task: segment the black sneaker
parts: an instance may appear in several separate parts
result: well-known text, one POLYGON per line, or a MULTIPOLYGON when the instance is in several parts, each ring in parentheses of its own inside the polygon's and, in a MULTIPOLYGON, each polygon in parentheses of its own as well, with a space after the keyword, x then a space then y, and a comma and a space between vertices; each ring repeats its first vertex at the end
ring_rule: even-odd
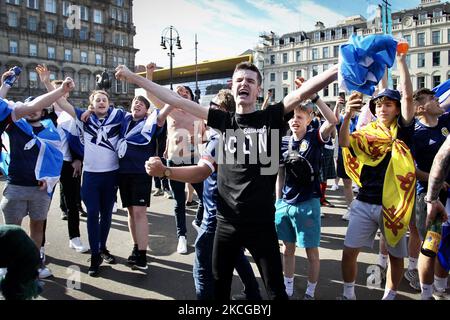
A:
POLYGON ((190 201, 186 202, 186 207, 195 207, 199 205, 199 203, 197 201, 193 200, 192 201, 188 202, 190 201))
POLYGON ((136 261, 135 264, 130 267, 134 270, 148 270, 147 259, 146 255, 139 255, 136 257, 136 261))
POLYGON ((133 248, 131 255, 128 257, 127 261, 128 263, 134 265, 132 264, 136 264, 136 262, 138 255, 138 248, 136 244, 133 248))
POLYGON ((97 254, 99 255, 92 255, 90 261, 91 262, 90 266, 88 270, 88 275, 92 277, 98 277, 99 273, 99 268, 103 260, 101 254, 97 254))
POLYGON ((106 263, 111 264, 115 264, 116 262, 115 258, 112 254, 111 256, 110 252, 106 249, 103 250, 102 249, 100 254, 102 258, 106 263))

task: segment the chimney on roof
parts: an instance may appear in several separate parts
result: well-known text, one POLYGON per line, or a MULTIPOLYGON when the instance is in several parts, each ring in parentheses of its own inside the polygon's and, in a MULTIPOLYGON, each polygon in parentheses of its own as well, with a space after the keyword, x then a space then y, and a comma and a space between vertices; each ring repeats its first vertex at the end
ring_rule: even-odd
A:
POLYGON ((315 29, 317 30, 321 30, 325 28, 325 26, 323 22, 319 21, 317 21, 315 25, 315 29))

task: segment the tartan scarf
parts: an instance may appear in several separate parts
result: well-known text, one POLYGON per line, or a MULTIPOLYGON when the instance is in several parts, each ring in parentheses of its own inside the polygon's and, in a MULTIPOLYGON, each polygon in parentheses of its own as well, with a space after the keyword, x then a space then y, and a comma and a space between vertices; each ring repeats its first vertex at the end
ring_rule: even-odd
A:
POLYGON ((363 166, 368 165, 374 167, 380 164, 388 153, 391 152, 391 158, 385 173, 381 172, 385 177, 383 186, 382 203, 383 225, 387 243, 391 246, 395 246, 406 232, 411 218, 415 197, 415 189, 416 179, 414 161, 410 150, 402 140, 397 139, 398 126, 396 120, 388 128, 380 122, 376 121, 369 124, 361 130, 356 131, 350 135, 350 145, 355 155, 350 152, 349 148, 342 148, 345 169, 350 178, 361 187, 360 177, 363 166))

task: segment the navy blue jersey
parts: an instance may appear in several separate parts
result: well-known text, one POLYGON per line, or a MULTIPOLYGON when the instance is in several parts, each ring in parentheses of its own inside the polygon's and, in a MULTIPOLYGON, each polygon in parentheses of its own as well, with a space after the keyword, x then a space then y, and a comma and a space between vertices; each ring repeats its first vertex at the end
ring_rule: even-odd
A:
MULTIPOLYGON (((439 117, 438 124, 434 127, 429 127, 425 125, 418 120, 416 120, 413 140, 414 144, 413 150, 417 168, 425 172, 429 173, 435 156, 441 146, 445 141, 450 131, 450 113, 445 113, 439 117)), ((417 194, 427 192, 427 182, 417 180, 417 194)), ((449 176, 446 181, 450 181, 449 176)))
POLYGON ((293 140, 292 136, 285 136, 282 140, 282 158, 285 159, 288 153, 289 142, 292 138, 292 149, 298 151, 300 155, 307 159, 314 169, 314 181, 311 183, 303 183, 297 180, 286 170, 286 177, 283 189, 283 200, 290 204, 294 204, 314 198, 320 198, 320 180, 318 177, 320 166, 321 153, 324 142, 321 138, 319 130, 308 126, 308 130, 305 134, 304 138, 300 141, 293 140))

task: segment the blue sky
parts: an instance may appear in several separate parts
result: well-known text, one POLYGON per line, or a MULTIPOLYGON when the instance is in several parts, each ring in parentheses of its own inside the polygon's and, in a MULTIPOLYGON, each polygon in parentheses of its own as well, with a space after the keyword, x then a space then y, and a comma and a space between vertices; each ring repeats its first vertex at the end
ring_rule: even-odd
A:
MULTIPOLYGON (((136 48, 140 49, 136 56, 136 64, 145 64, 152 61, 163 67, 169 67, 169 58, 166 51, 161 49, 160 45, 162 29, 172 24, 179 32, 183 50, 175 49, 174 66, 191 64, 195 63, 194 41, 196 32, 198 37, 198 61, 213 60, 237 55, 255 46, 258 42, 260 32, 267 31, 272 31, 280 35, 286 33, 302 30, 309 31, 313 29, 316 21, 321 21, 327 26, 333 26, 339 21, 348 16, 360 14, 367 18, 369 6, 381 2, 373 0, 284 0, 280 1, 268 0, 152 0, 135 0, 133 10, 134 20, 137 30, 137 34, 134 39, 136 48)), ((420 4, 420 0, 390 0, 393 11, 412 8, 420 4)))

